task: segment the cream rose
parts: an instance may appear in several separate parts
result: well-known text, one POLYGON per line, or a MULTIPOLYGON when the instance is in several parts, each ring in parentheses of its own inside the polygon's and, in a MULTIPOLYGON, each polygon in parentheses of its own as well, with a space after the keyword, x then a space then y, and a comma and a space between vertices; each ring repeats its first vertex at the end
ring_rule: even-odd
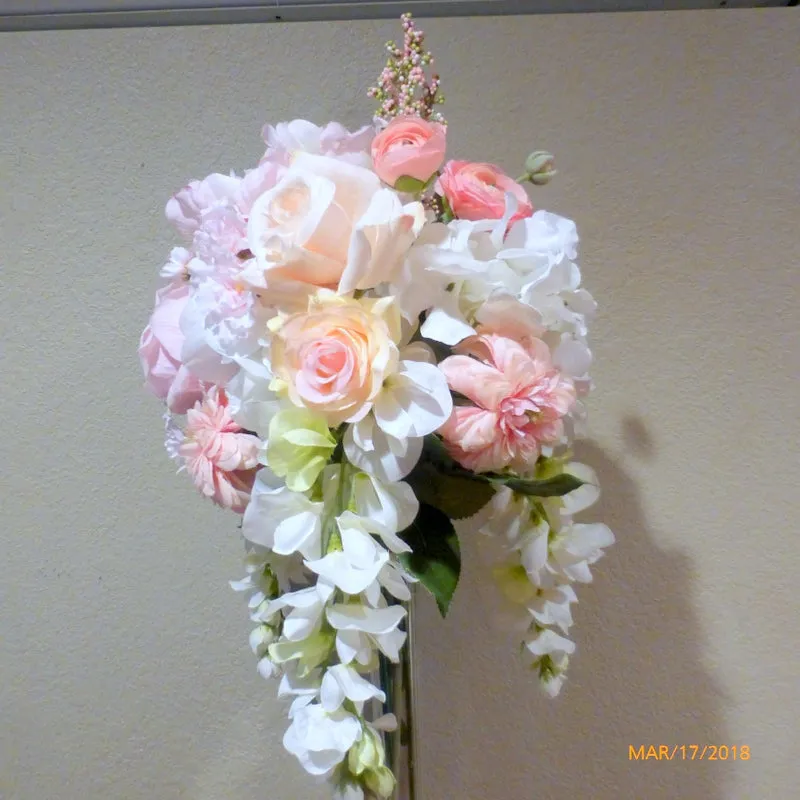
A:
POLYGON ((400 317, 393 298, 357 299, 341 297, 330 291, 321 290, 309 300, 307 311, 276 319, 270 326, 274 333, 271 349, 274 389, 285 392, 294 405, 312 410, 324 416, 330 426, 336 426, 343 422, 357 422, 368 414, 387 377, 397 370, 399 359, 397 343, 400 337, 400 317))
POLYGON ((395 191, 382 187, 378 176, 369 169, 329 157, 302 153, 297 155, 278 183, 255 201, 250 212, 247 229, 248 246, 254 257, 241 276, 255 286, 275 290, 276 296, 307 295, 317 287, 324 287, 343 293, 370 288, 392 279, 401 266, 404 256, 424 223, 424 209, 419 201, 404 205, 395 191))

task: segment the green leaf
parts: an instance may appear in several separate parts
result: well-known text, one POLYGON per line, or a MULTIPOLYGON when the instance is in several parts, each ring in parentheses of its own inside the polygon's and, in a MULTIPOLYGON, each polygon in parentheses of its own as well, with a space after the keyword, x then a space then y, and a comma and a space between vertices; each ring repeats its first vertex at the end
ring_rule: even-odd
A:
POLYGON ((541 480, 526 480, 518 478, 495 478, 495 482, 506 486, 515 492, 529 496, 546 497, 563 496, 584 485, 584 481, 571 474, 565 472, 554 477, 541 480))
POLYGON ((467 477, 438 471, 432 464, 421 462, 406 479, 420 502, 433 506, 443 512, 451 519, 463 519, 478 513, 495 494, 495 488, 487 481, 477 480, 472 476, 467 477))
POLYGON ((410 176, 404 175, 397 179, 394 185, 394 189, 400 192, 415 194, 419 194, 426 188, 426 182, 420 180, 410 176))
POLYGON ((413 552, 400 555, 401 564, 433 595, 442 616, 446 615, 459 580, 461 565, 460 549, 457 536, 450 519, 441 511, 429 505, 422 503, 415 521, 398 535, 411 547, 413 552))

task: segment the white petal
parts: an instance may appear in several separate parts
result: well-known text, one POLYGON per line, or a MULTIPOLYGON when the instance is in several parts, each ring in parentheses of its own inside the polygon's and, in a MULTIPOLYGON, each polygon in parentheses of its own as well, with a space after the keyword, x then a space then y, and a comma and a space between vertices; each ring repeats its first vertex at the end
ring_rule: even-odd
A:
POLYGON ((332 668, 327 670, 323 678, 320 693, 320 701, 323 708, 328 712, 332 712, 338 710, 344 702, 346 695, 341 682, 337 680, 332 668))
POLYGON ((449 345, 454 345, 466 338, 475 334, 475 330, 466 321, 458 306, 458 301, 452 294, 448 294, 439 306, 429 311, 421 327, 420 331, 423 337, 449 345))
POLYGON ((395 605, 380 609, 372 609, 356 604, 337 604, 327 608, 327 617, 329 622, 334 629, 348 631, 360 631, 374 635, 381 634, 386 634, 396 629, 406 615, 406 610, 401 606, 395 605))
POLYGON ((384 634, 375 637, 381 651, 393 662, 397 663, 399 660, 399 655, 407 637, 407 632, 396 629, 384 634))
POLYGON ((385 433, 397 439, 405 439, 409 437, 422 437, 436 430, 449 418, 452 411, 452 398, 445 376, 437 366, 417 361, 401 361, 397 373, 390 377, 386 387, 375 400, 374 411, 376 422, 385 433))
POLYGON ((347 594, 356 595, 364 591, 375 580, 382 567, 389 559, 389 553, 383 551, 368 568, 361 568, 354 566, 347 555, 343 552, 333 552, 316 561, 304 561, 305 565, 314 572, 332 583, 347 594))
POLYGON ((295 515, 281 522, 275 529, 273 552, 282 555, 288 555, 298 552, 307 558, 318 558, 321 554, 321 524, 319 514, 315 511, 306 511, 295 515))
POLYGON ((377 426, 373 414, 368 414, 365 418, 347 428, 343 441, 345 453, 350 462, 362 470, 375 476, 385 483, 392 483, 400 480, 412 470, 419 459, 423 445, 422 438, 398 439, 388 435, 377 426))
POLYGON ((530 641, 526 643, 526 648, 533 654, 539 656, 547 655, 553 653, 563 653, 572 654, 575 649, 575 643, 563 636, 550 629, 544 629, 534 638, 530 641))
POLYGON ((554 365, 571 377, 579 378, 585 375, 591 366, 592 360, 592 354, 586 344, 575 339, 568 335, 563 335, 560 343, 553 352, 553 361, 554 365))

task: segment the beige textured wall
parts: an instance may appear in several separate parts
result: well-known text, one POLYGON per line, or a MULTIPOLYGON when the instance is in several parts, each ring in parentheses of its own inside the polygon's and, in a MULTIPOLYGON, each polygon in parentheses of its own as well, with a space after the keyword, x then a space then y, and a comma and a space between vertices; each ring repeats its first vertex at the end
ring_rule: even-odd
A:
MULTIPOLYGON (((577 219, 583 238, 582 266, 603 311, 594 329, 597 391, 592 404, 593 441, 581 453, 599 469, 606 490, 601 512, 620 540, 581 595, 575 631, 579 648, 568 689, 555 703, 542 698, 486 615, 486 588, 471 561, 451 618, 442 624, 427 601, 419 613, 423 800, 753 800, 797 797, 800 632, 798 506, 798 201, 800 197, 800 13, 776 10, 438 21, 426 25, 444 76, 453 155, 499 161, 513 171, 535 145, 557 151, 562 177, 538 195, 541 204, 577 219), (750 745, 749 763, 629 763, 628 743, 750 745)), ((252 164, 260 154, 260 124, 296 116, 358 124, 371 108, 361 93, 381 65, 381 44, 397 30, 393 23, 5 34, 0 38, 1 348, 3 382, 0 691, 2 702, 0 797, 24 800, 323 798, 282 750, 283 713, 254 669, 243 602, 225 583, 239 574, 240 547, 234 519, 201 502, 162 453, 159 404, 143 392, 134 351, 171 238, 160 209, 188 177, 252 164)))

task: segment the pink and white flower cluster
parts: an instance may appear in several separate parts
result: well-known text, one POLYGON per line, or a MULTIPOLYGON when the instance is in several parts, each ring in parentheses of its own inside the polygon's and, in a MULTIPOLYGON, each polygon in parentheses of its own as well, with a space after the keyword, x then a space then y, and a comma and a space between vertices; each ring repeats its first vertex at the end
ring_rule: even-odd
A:
MULTIPOLYGON (((496 575, 502 590, 526 608, 524 639, 549 693, 559 689, 572 644, 550 626, 565 632, 573 581, 588 581, 588 567, 614 539, 604 526, 579 526, 571 517, 596 482, 559 456, 584 419, 583 400, 591 388, 587 327, 596 305, 581 283, 575 225, 568 219, 534 208, 523 185, 494 165, 447 159, 447 124, 433 111, 439 79, 420 101, 382 102, 382 120, 353 132, 334 122, 321 127, 301 119, 264 127, 265 151, 256 166, 240 175, 216 173, 187 185, 167 202, 166 215, 182 239, 165 264, 152 316, 140 339, 139 353, 148 388, 167 405, 167 448, 204 496, 241 515, 248 575, 234 587, 250 593, 251 645, 263 676, 280 678, 279 695, 293 698, 285 744, 309 773, 330 778, 339 797, 391 797, 395 778, 386 765, 381 735, 394 721, 370 712, 386 696, 371 680, 380 657, 397 662, 406 637, 405 619, 411 584, 426 580, 414 569, 407 532, 432 499, 417 496, 417 475, 449 485, 470 475, 488 490, 490 519, 481 529, 504 545, 496 575)), ((407 57, 409 75, 422 60, 413 23, 407 57)), ((383 75, 385 96, 393 75, 383 75)))

